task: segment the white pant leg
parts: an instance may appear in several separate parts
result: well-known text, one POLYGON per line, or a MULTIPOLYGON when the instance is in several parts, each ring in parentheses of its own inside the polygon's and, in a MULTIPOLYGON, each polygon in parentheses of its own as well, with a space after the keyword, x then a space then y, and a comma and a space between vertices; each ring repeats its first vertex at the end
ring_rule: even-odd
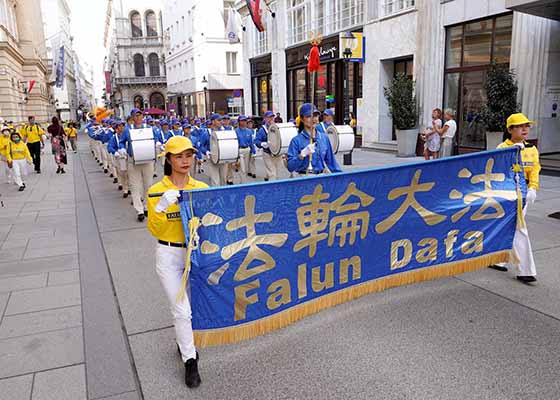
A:
POLYGON ((12 169, 8 167, 7 161, 5 157, 1 155, 0 160, 0 169, 5 180, 5 182, 9 184, 12 183, 12 169))
POLYGON ((256 155, 252 154, 250 154, 249 165, 249 173, 256 175, 256 155))
POLYGON ((210 184, 212 187, 216 187, 221 185, 220 182, 220 172, 219 165, 214 164, 209 160, 206 164, 206 173, 210 179, 210 184))
POLYGON ((104 169, 109 169, 109 160, 108 153, 105 146, 100 142, 100 148, 103 166, 104 169))
MULTIPOLYGON (((513 249, 520 261, 517 267, 520 276, 536 276, 536 269, 527 227, 520 229, 516 229, 513 242, 513 249)), ((525 217, 527 209, 527 204, 523 209, 523 216, 525 217)))
POLYGON ((239 155, 240 153, 239 159, 241 175, 241 183, 245 183, 247 180, 247 174, 249 173, 250 169, 250 159, 251 157, 250 148, 246 148, 244 149, 239 149, 239 155))
POLYGON ((22 160, 13 160, 12 163, 13 163, 12 167, 14 180, 15 184, 19 186, 23 186, 23 178, 26 174, 26 165, 27 161, 24 159, 22 160))
POLYGON ((233 184, 233 180, 235 169, 235 163, 227 163, 226 166, 226 182, 232 182, 233 184))
POLYGON ((95 157, 100 163, 102 160, 101 151, 100 146, 101 142, 96 140, 94 140, 94 153, 95 157))
POLYGON ((228 180, 228 172, 230 168, 230 164, 228 163, 224 163, 218 165, 220 181, 220 186, 226 185, 226 184, 228 180))
POLYGON ((262 155, 264 163, 265 169, 265 178, 270 179, 272 180, 274 175, 274 166, 273 162, 272 157, 271 155, 263 151, 262 155))
POLYGON ((153 163, 149 163, 141 164, 142 174, 142 179, 143 187, 142 196, 144 199, 144 205, 145 203, 144 209, 148 208, 147 207, 147 193, 150 187, 152 186, 153 182, 154 168, 153 163))
POLYGON ((286 168, 284 165, 283 158, 280 154, 279 156, 272 157, 274 168, 274 179, 279 179, 281 171, 286 168))
POLYGON ((142 202, 143 188, 143 181, 142 174, 141 165, 134 165, 130 160, 128 166, 129 183, 133 202, 133 206, 137 213, 140 214, 144 212, 144 207, 142 202))
POLYGON ((194 343, 191 320, 191 308, 188 294, 186 293, 182 302, 177 302, 177 295, 181 289, 181 283, 184 270, 186 255, 186 249, 182 248, 176 248, 158 244, 156 250, 156 270, 168 299, 173 319, 177 343, 181 351, 183 362, 196 357, 196 351, 194 343))

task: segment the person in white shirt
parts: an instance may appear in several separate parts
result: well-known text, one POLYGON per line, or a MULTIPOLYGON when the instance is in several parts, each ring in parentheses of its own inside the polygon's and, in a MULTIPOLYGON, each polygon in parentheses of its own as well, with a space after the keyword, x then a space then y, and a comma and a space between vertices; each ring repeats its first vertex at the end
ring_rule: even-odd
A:
MULTIPOLYGON (((431 126, 424 129, 423 136, 425 141, 424 146, 424 156, 426 160, 434 159, 438 158, 438 154, 440 149, 440 142, 441 142, 439 134, 431 126)), ((432 110, 432 125, 436 125, 438 129, 442 127, 441 115, 441 111, 438 107, 432 110)))
POLYGON ((455 119, 454 121, 455 113, 453 110, 448 108, 444 111, 445 124, 439 129, 434 121, 432 126, 434 131, 435 131, 440 135, 441 139, 439 158, 447 157, 452 155, 453 145, 453 137, 455 136, 457 129, 457 125, 455 119))

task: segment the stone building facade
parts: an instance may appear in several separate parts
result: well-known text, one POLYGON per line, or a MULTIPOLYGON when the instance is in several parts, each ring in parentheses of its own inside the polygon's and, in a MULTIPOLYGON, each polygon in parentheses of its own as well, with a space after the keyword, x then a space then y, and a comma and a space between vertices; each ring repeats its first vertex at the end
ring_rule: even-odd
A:
POLYGON ((40 0, 1 0, 0 5, 0 118, 9 121, 19 122, 27 120, 27 116, 34 115, 38 122, 45 123, 52 114, 52 107, 50 101, 50 93, 48 85, 45 40, 42 23, 40 0), (28 89, 31 81, 35 81, 33 88, 29 93, 28 89))
POLYGON ((116 111, 117 115, 127 115, 132 108, 148 109, 152 108, 166 110, 167 87, 166 80, 165 56, 163 48, 161 2, 153 0, 117 0, 113 2, 111 24, 111 37, 105 64, 106 79, 110 79, 110 85, 106 85, 112 93, 107 93, 108 104, 116 111))

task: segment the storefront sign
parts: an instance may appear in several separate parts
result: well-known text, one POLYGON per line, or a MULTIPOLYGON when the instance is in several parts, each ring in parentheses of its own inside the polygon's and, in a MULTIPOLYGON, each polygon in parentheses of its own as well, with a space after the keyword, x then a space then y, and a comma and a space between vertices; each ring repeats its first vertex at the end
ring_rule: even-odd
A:
MULTIPOLYGON (((354 46, 352 49, 352 54, 348 61, 355 62, 365 62, 365 38, 362 32, 352 32, 352 33, 356 39, 354 42, 354 46)), ((342 40, 343 33, 340 33, 339 38, 340 42, 339 46, 343 49, 342 40)))
POLYGON ((265 80, 264 79, 261 83, 261 92, 264 94, 268 93, 267 92, 267 81, 265 80))
MULTIPOLYGON (((330 45, 326 46, 319 46, 319 50, 320 60, 323 61, 331 60, 340 58, 339 57, 339 53, 338 48, 336 45, 330 45)), ((309 60, 309 54, 305 54, 304 58, 306 62, 309 60)))

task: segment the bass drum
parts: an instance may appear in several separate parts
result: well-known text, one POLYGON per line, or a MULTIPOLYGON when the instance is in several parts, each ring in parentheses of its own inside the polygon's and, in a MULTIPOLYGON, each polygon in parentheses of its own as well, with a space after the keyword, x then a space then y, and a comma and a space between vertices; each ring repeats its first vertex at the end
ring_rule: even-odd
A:
POLYGON ((135 165, 143 164, 155 161, 156 158, 155 145, 152 128, 143 128, 139 129, 130 129, 130 137, 133 157, 133 161, 135 165))
POLYGON ((211 160, 213 164, 217 164, 233 162, 237 161, 239 154, 239 148, 237 136, 234 130, 228 131, 213 131, 210 140, 210 144, 211 160))
POLYGON ((355 135, 353 129, 348 125, 332 125, 327 128, 327 134, 333 150, 334 154, 346 154, 351 153, 354 147, 355 135))
POLYGON ((268 143, 270 151, 273 156, 277 156, 287 154, 290 143, 293 138, 298 134, 296 126, 292 123, 279 123, 277 124, 272 124, 268 131, 268 143))

